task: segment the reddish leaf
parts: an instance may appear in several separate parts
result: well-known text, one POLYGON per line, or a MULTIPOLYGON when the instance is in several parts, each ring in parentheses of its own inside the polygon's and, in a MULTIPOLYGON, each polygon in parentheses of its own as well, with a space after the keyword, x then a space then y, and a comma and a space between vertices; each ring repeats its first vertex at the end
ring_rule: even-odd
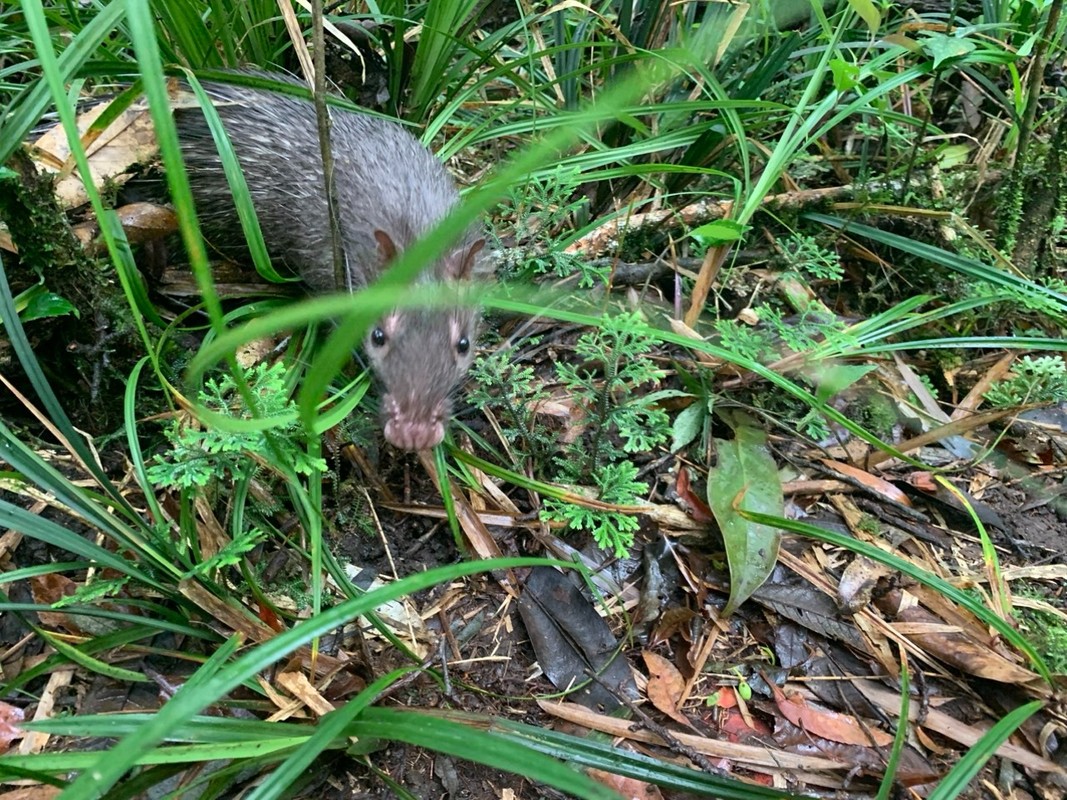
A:
POLYGON ((0 753, 6 752, 12 742, 22 738, 24 734, 19 725, 24 719, 24 713, 23 709, 0 701, 0 753))

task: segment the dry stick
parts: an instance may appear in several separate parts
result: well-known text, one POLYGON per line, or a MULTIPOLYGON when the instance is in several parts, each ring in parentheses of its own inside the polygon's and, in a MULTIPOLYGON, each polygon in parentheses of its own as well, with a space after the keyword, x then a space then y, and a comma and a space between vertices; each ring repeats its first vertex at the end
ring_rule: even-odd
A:
POLYGON ((325 64, 325 53, 322 0, 312 0, 312 36, 314 71, 313 79, 314 89, 314 100, 324 174, 324 188, 326 196, 331 235, 332 254, 336 288, 345 287, 350 288, 341 245, 341 235, 334 172, 334 163, 330 138, 330 117, 325 98, 326 87, 325 64))

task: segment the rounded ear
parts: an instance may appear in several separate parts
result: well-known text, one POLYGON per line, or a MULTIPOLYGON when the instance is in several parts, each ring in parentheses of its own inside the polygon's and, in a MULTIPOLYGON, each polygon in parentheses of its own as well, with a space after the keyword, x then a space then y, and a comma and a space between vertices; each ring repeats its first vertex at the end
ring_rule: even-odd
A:
POLYGON ((485 247, 485 238, 474 241, 464 250, 453 252, 446 260, 445 265, 446 273, 443 277, 456 280, 466 280, 470 278, 477 254, 485 247))
POLYGON ((386 232, 379 229, 374 231, 374 237, 378 244, 380 253, 382 257, 383 264, 387 264, 395 258, 397 250, 391 237, 386 232))

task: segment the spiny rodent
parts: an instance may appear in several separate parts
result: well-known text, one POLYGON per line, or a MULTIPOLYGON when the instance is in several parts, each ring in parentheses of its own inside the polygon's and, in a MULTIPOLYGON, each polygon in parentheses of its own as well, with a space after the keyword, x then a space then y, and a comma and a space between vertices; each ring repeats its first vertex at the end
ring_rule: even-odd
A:
MULTIPOLYGON (((455 184, 440 162, 398 123, 331 107, 331 141, 341 242, 346 266, 347 287, 336 287, 323 169, 314 107, 311 102, 266 90, 208 82, 206 88, 221 119, 242 168, 270 257, 294 270, 314 293, 358 289, 374 281, 397 253, 434 228, 458 201, 455 184)), ((472 363, 479 313, 469 306, 442 309, 404 309, 392 311, 372 326, 364 341, 365 351, 385 390, 381 401, 385 439, 397 447, 418 451, 440 443, 451 412, 451 396, 472 363)), ((197 211, 208 240, 225 252, 244 249, 240 224, 216 147, 201 111, 195 108, 176 108, 175 119, 197 211)), ((479 255, 485 242, 473 227, 420 276, 422 282, 464 281, 482 277, 485 271, 479 255)), ((293 83, 288 77, 262 76, 293 83)))

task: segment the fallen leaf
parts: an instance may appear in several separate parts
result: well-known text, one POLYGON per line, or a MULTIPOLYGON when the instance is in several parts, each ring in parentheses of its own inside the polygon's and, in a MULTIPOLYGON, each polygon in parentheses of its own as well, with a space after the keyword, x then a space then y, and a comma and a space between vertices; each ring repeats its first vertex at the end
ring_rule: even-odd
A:
POLYGON ((624 798, 628 800, 660 800, 663 796, 657 787, 639 780, 595 769, 589 769, 588 774, 591 778, 615 791, 624 798))
POLYGON ((24 709, 0 701, 0 753, 6 752, 12 742, 23 737, 24 733, 21 729, 19 724, 24 720, 24 709))
POLYGON ((848 476, 862 485, 881 495, 901 504, 908 506, 912 505, 907 495, 890 482, 866 471, 845 463, 829 459, 821 459, 822 463, 830 469, 840 474, 848 476))
POLYGON ((680 672, 671 662, 655 653, 645 650, 642 655, 649 672, 649 677, 646 692, 649 699, 657 709, 682 724, 690 726, 689 721, 680 712, 678 708, 686 683, 680 672))
POLYGON ((798 693, 788 696, 768 679, 768 684, 772 689, 777 707, 789 722, 814 736, 836 742, 856 745, 886 747, 893 742, 893 736, 869 725, 861 725, 856 718, 808 703, 798 693))

